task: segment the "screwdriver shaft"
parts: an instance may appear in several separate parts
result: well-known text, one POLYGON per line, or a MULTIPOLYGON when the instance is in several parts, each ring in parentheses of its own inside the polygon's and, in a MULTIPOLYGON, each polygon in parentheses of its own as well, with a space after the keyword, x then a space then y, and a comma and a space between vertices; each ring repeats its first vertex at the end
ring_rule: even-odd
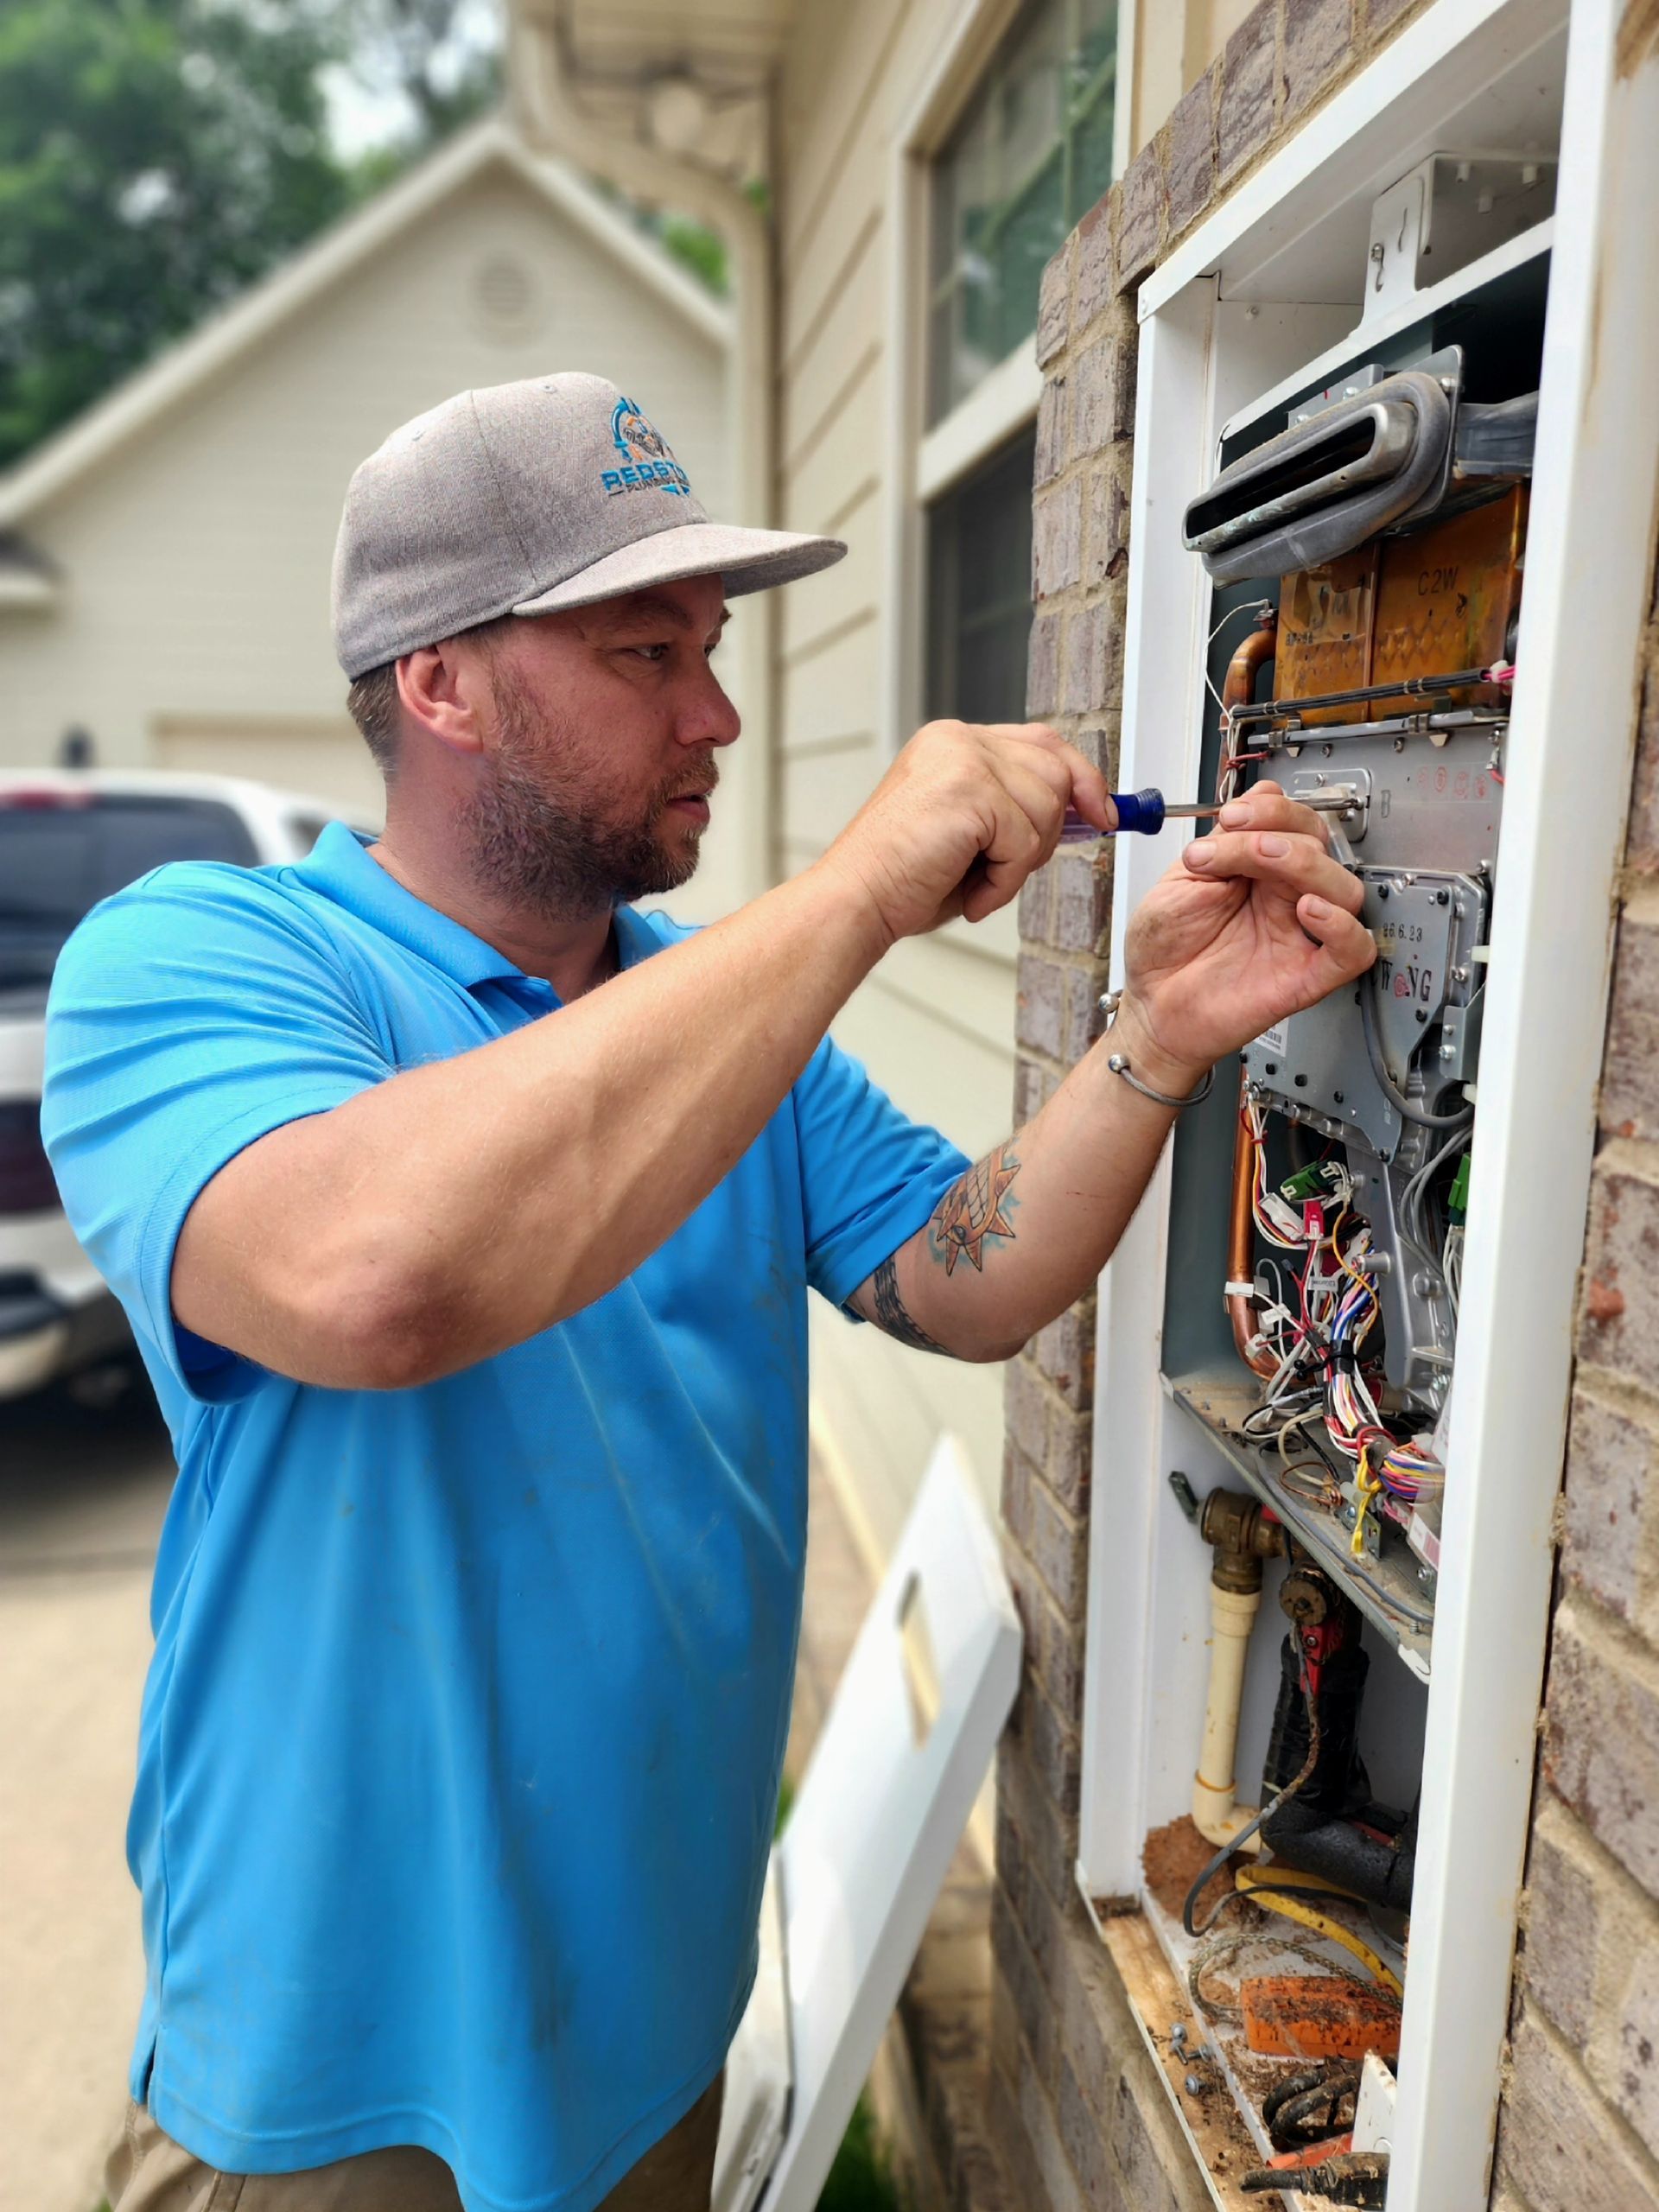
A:
MULTIPOLYGON (((1340 789, 1327 792, 1296 793, 1296 803, 1322 812, 1340 812, 1354 805, 1354 795, 1351 790, 1340 789)), ((1059 841, 1064 845, 1098 840, 1118 832, 1103 832, 1071 810, 1068 808, 1059 841)), ((1162 820, 1211 818, 1219 814, 1222 803, 1181 803, 1163 804, 1162 820)))
MULTIPOLYGON (((1061 844, 1070 844, 1101 839, 1119 833, 1102 831, 1068 808, 1060 838, 1061 844)), ((1166 819, 1212 817, 1220 811, 1218 804, 1182 804, 1165 805, 1164 815, 1166 819)))

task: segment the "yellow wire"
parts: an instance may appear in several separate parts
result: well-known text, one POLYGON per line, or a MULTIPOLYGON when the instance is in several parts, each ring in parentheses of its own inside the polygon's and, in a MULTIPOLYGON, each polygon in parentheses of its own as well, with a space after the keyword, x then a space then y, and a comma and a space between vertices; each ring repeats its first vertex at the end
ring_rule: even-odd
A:
POLYGON ((1356 1475, 1356 1484, 1360 1498, 1351 1542, 1351 1554, 1357 1560, 1364 1556, 1363 1535, 1366 1516, 1373 1498, 1382 1491, 1382 1484, 1371 1472, 1369 1459, 1370 1443, 1361 1448, 1356 1475))
POLYGON ((1246 1876, 1249 1888, 1287 1888, 1294 1891, 1316 1889, 1338 1901, 1362 1907, 1367 1901, 1333 1879, 1276 1861, 1267 1864, 1255 1864, 1236 1870, 1246 1876))
POLYGON ((1365 1966, 1374 1978, 1398 1999, 1403 2001, 1403 1985, 1374 1951, 1348 1929, 1300 1900, 1273 1894, 1269 1885, 1256 1881, 1249 1869, 1240 1869, 1236 1878, 1236 1888, 1260 1906, 1289 1918, 1310 1929, 1351 1953, 1365 1966))

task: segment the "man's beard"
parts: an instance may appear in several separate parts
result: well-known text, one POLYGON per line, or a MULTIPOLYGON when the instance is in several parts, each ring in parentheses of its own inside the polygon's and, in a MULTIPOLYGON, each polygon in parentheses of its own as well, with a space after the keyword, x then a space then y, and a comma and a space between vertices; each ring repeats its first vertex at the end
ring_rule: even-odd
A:
POLYGON ((711 758, 697 765, 689 760, 641 801, 632 820, 620 822, 599 811, 591 791, 575 780, 563 791, 549 791, 538 779, 536 764, 558 756, 556 734, 550 745, 535 709, 512 677, 496 671, 497 744, 484 763, 484 778, 467 806, 463 823, 478 883, 550 920, 567 920, 611 910, 616 904, 671 892, 690 879, 699 861, 699 832, 693 828, 677 853, 660 842, 656 829, 667 800, 694 789, 707 794, 719 779, 711 758))

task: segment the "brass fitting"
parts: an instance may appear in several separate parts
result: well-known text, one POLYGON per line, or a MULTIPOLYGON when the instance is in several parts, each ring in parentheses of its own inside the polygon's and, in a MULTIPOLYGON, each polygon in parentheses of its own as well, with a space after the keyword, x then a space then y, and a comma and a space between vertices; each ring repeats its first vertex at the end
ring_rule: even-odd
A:
POLYGON ((1207 1494, 1198 1524, 1204 1541, 1213 1548, 1212 1582, 1216 1587, 1240 1594, 1255 1594, 1262 1589, 1263 1560, 1285 1554, 1287 1539, 1281 1524, 1265 1511, 1260 1501, 1249 1495, 1217 1488, 1207 1494))

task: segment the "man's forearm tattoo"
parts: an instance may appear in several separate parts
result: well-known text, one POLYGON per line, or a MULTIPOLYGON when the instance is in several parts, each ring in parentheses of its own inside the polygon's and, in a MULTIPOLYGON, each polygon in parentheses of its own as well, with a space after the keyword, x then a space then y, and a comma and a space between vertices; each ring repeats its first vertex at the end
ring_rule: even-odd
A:
POLYGON ((886 1333, 911 1348, 938 1353, 946 1351, 915 1322, 905 1305, 897 1283, 896 1258, 891 1255, 879 1265, 871 1281, 875 1322, 886 1333))
POLYGON ((928 1228, 928 1248, 934 1260, 943 1262, 948 1277, 959 1259, 966 1256, 976 1271, 983 1272, 985 1241, 988 1238, 1014 1240, 1015 1233, 1007 1212, 1018 1204, 1008 1194, 1021 1166, 1010 1144, 997 1147, 965 1173, 942 1200, 928 1228))

